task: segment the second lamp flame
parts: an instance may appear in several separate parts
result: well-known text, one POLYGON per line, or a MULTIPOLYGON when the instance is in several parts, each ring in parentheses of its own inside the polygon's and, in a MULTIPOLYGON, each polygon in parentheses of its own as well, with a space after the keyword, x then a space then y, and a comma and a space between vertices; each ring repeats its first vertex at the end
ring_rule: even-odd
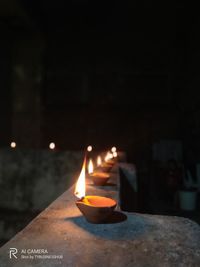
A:
POLYGON ((76 186, 75 184, 75 189, 74 193, 77 198, 82 199, 84 197, 85 197, 86 186, 85 185, 85 173, 86 163, 86 159, 84 159, 84 160, 81 172, 77 181, 76 186))
POLYGON ((90 159, 88 165, 88 172, 89 174, 93 173, 94 168, 93 165, 92 159, 90 159))

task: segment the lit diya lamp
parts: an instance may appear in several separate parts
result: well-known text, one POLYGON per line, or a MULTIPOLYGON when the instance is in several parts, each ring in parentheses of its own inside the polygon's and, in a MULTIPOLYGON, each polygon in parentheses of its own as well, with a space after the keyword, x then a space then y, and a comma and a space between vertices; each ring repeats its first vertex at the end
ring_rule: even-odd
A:
POLYGON ((107 153, 104 159, 104 163, 103 161, 100 166, 99 165, 98 170, 103 171, 101 172, 106 172, 106 173, 110 172, 115 162, 112 158, 113 158, 113 157, 112 153, 108 152, 107 153))
POLYGON ((79 200, 75 202, 77 206, 88 222, 93 223, 105 223, 109 218, 112 214, 117 204, 116 201, 110 198, 98 196, 86 196, 85 193, 86 189, 85 182, 85 171, 86 159, 84 159, 83 166, 79 177, 76 184, 74 194, 79 200))
POLYGON ((105 157, 105 162, 110 165, 114 165, 115 162, 113 158, 114 158, 113 153, 112 153, 109 151, 108 151, 105 157))
MULTIPOLYGON (((107 173, 102 172, 94 171, 94 167, 92 159, 90 159, 88 165, 88 173, 94 184, 98 186, 102 186, 106 184, 110 177, 111 176, 107 173)), ((97 166, 101 164, 101 160, 100 155, 97 159, 97 166)))
POLYGON ((104 186, 110 178, 110 175, 108 173, 102 172, 93 172, 95 173, 90 174, 90 178, 91 177, 94 184, 98 186, 104 186))
POLYGON ((106 173, 110 172, 110 171, 113 166, 112 162, 111 164, 108 162, 102 161, 102 160, 100 156, 98 156, 97 159, 97 163, 96 172, 106 172, 106 173))

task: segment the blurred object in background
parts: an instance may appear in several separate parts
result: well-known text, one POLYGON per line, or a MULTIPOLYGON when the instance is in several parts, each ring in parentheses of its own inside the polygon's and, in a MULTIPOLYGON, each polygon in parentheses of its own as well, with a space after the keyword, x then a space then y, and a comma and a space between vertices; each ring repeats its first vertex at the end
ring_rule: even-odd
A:
POLYGON ((181 161, 182 159, 182 144, 180 140, 161 140, 157 143, 154 143, 153 146, 153 160, 157 160, 160 161, 165 162, 170 159, 173 159, 177 161, 181 161))
POLYGON ((136 172, 136 168, 134 164, 128 163, 120 163, 119 166, 120 184, 120 188, 119 192, 120 196, 120 208, 124 211, 137 211, 138 209, 138 180, 136 172))

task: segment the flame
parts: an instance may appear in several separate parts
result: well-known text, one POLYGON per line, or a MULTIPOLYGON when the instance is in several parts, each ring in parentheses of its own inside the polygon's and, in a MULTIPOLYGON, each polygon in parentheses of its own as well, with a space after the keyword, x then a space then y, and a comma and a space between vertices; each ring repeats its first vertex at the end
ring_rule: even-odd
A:
POLYGON ((104 159, 106 162, 113 158, 113 154, 111 152, 107 152, 107 153, 104 159))
POLYGON ((97 159, 97 166, 99 166, 103 163, 102 162, 101 156, 98 156, 97 159))
POLYGON ((75 190, 74 193, 77 198, 82 199, 85 195, 86 188, 85 187, 85 169, 86 163, 86 159, 85 157, 83 164, 82 169, 76 184, 75 186, 75 190))
POLYGON ((94 168, 93 165, 92 159, 90 159, 88 165, 88 172, 89 174, 93 173, 94 168))
POLYGON ((117 151, 116 147, 112 147, 111 151, 113 152, 113 153, 117 151))
POLYGON ((115 159, 118 155, 117 152, 113 152, 113 156, 115 159))

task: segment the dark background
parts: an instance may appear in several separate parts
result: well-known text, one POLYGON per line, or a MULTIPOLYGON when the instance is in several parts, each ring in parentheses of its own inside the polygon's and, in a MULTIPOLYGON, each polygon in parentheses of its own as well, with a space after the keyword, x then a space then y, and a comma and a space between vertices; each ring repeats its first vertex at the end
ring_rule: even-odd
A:
POLYGON ((200 96, 199 92, 200 78, 200 48, 199 31, 200 21, 197 7, 184 1, 157 3, 150 1, 137 2, 131 1, 97 1, 75 0, 64 1, 40 0, 0 0, 0 123, 0 147, 7 148, 12 140, 16 141, 18 148, 29 149, 46 149, 51 141, 55 141, 57 150, 80 150, 92 143, 97 150, 104 150, 114 145, 127 153, 128 161, 135 163, 142 178, 142 210, 144 210, 146 189, 152 175, 153 145, 161 140, 176 140, 182 144, 182 160, 186 166, 193 166, 200 161, 200 96))
POLYGON ((54 140, 60 149, 80 149, 90 142, 100 149, 114 144, 126 151, 132 160, 139 160, 147 156, 152 144, 162 138, 181 139, 186 147, 188 142, 198 140, 199 130, 198 116, 199 112, 199 41, 198 36, 199 18, 195 9, 180 1, 175 2, 171 5, 164 3, 159 5, 146 1, 140 4, 129 1, 80 1, 51 1, 43 0, 29 1, 5 0, 0 2, 0 29, 1 37, 0 50, 1 56, 0 75, 1 95, 0 99, 1 136, 0 140, 1 146, 6 146, 13 139, 22 147, 40 148, 48 146, 49 141, 54 140))

